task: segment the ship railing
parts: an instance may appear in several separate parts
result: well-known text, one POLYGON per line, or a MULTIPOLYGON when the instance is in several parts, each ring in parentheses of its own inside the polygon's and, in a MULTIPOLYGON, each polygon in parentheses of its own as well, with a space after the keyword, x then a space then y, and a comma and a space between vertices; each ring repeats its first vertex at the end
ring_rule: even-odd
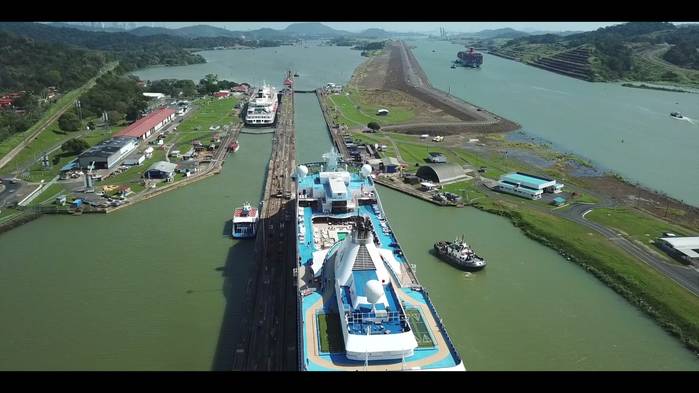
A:
POLYGON ((296 294, 297 322, 297 352, 298 370, 305 371, 304 352, 304 344, 303 340, 304 328, 302 310, 302 297, 301 293, 297 287, 296 294))
POLYGON ((435 307, 431 301, 427 290, 423 288, 419 289, 423 294, 427 305, 433 314, 440 330, 444 337, 451 354, 454 358, 456 364, 460 364, 462 360, 451 339, 445 327, 441 317, 437 311, 435 307))
MULTIPOLYGON (((378 314, 374 312, 368 313, 353 312, 346 314, 348 323, 351 324, 366 324, 374 320, 378 320, 378 319, 390 321, 405 321, 405 317, 402 312, 396 311, 391 311, 384 313, 378 314)), ((377 323, 381 323, 379 320, 377 323)))

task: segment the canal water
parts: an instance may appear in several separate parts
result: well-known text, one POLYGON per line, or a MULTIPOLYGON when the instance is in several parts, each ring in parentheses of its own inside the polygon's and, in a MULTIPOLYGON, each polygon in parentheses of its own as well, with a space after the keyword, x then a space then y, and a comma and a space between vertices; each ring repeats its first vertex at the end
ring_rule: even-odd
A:
MULTIPOLYGON (((234 208, 246 201, 256 203, 260 198, 272 139, 271 135, 240 135, 241 150, 229 156, 221 174, 107 216, 45 217, 0 235, 0 370, 230 370, 243 296, 253 261, 252 242, 231 240, 229 220, 234 208)), ((699 370, 699 362, 689 351, 595 278, 547 248, 530 240, 503 218, 471 209, 443 209, 382 187, 381 196, 390 219, 421 282, 428 289, 469 370, 699 370), (486 270, 469 277, 434 258, 427 252, 434 240, 462 234, 490 262, 486 270)), ((297 160, 316 161, 331 145, 315 95, 296 94, 297 160)), ((354 58, 334 81, 345 82, 361 58, 345 48, 354 58)), ((242 51, 231 51, 231 65, 242 51)))
POLYGON ((294 85, 296 90, 312 90, 330 83, 343 83, 349 80, 354 70, 365 58, 360 56, 360 51, 342 47, 313 45, 313 41, 308 41, 308 47, 300 46, 287 46, 249 50, 223 50, 203 51, 199 53, 207 59, 207 63, 186 66, 164 67, 155 67, 133 72, 143 80, 152 80, 169 78, 199 80, 207 74, 217 74, 220 79, 238 82, 246 82, 256 85, 266 82, 280 88, 289 69, 299 73, 294 85))
POLYGON ((235 208, 247 201, 258 203, 263 188, 265 167, 271 151, 271 135, 243 135, 239 138, 241 149, 229 156, 221 174, 108 215, 47 216, 0 235, 0 370, 209 370, 230 364, 232 338, 237 334, 235 322, 240 312, 240 302, 252 260, 252 242, 231 240, 229 220, 235 208), (222 327, 226 332, 218 343, 222 327))
POLYGON ((601 167, 615 171, 625 177, 699 207, 699 157, 699 94, 691 94, 632 88, 610 83, 592 83, 564 76, 521 63, 485 54, 482 69, 449 68, 462 46, 440 41, 416 40, 408 43, 418 46, 413 51, 421 66, 434 86, 519 123, 528 134, 544 138, 560 149, 578 154, 591 160, 601 167), (668 115, 676 110, 689 117, 690 121, 676 120, 668 115))

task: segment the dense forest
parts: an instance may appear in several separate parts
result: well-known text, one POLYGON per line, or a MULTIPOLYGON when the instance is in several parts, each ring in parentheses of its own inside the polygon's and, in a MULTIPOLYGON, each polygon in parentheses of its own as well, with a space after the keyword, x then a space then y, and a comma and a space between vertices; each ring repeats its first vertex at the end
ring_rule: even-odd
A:
POLYGON ((38 42, 31 39, 0 31, 0 96, 7 92, 26 91, 24 95, 16 99, 13 104, 13 109, 0 110, 0 141, 30 128, 40 118, 47 106, 47 102, 41 99, 47 97, 48 87, 56 87, 60 93, 82 85, 97 74, 99 70, 107 61, 106 56, 97 52, 75 48, 70 48, 64 45, 38 42))
POLYGON ((0 93, 23 90, 30 91, 39 96, 43 90, 50 86, 55 86, 61 91, 70 90, 80 86, 93 77, 106 62, 105 55, 97 52, 80 49, 70 48, 60 44, 51 44, 35 41, 31 39, 17 36, 0 31, 0 78, 0 93))
POLYGON ((109 72, 98 79, 95 86, 82 96, 81 99, 83 118, 94 117, 99 117, 103 112, 107 112, 109 115, 110 122, 115 123, 125 119, 129 121, 136 120, 147 107, 147 98, 143 96, 143 90, 138 84, 138 80, 134 77, 119 75, 115 72, 109 72))
POLYGON ((143 36, 126 33, 93 32, 70 28, 56 27, 37 23, 5 22, 0 24, 0 30, 8 31, 38 41, 54 43, 60 43, 71 46, 107 52, 110 59, 118 59, 123 71, 129 71, 153 65, 185 65, 205 62, 204 57, 191 52, 194 50, 221 47, 246 46, 250 47, 277 46, 282 42, 274 40, 248 40, 238 37, 205 37, 189 38, 163 34, 143 36))

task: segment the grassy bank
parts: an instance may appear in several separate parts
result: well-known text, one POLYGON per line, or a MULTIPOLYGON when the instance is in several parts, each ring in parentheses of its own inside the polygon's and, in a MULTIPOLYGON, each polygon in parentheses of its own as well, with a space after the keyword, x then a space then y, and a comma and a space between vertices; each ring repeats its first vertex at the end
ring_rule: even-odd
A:
POLYGON ((346 89, 349 90, 338 95, 330 95, 328 101, 331 116, 337 117, 336 121, 340 124, 351 128, 356 127, 364 127, 370 122, 376 122, 382 125, 406 123, 415 117, 415 112, 406 107, 398 106, 380 106, 369 102, 368 98, 363 96, 359 90, 353 89, 346 89), (390 114, 381 116, 377 115, 377 110, 383 108, 388 109, 390 114))
POLYGON ((634 240, 644 243, 649 243, 649 241, 663 236, 663 232, 671 232, 681 236, 696 236, 697 232, 687 228, 668 222, 662 220, 637 210, 628 208, 601 208, 594 210, 586 215, 586 218, 593 221, 612 228, 624 233, 634 240))
POLYGON ((194 102, 196 112, 177 126, 177 132, 178 138, 175 146, 172 150, 178 150, 185 154, 192 146, 192 142, 199 139, 205 145, 209 143, 211 136, 215 133, 222 133, 224 125, 236 124, 240 121, 234 111, 234 107, 239 100, 233 97, 232 98, 220 99, 205 98, 194 102), (213 131, 208 128, 212 127, 221 126, 217 131, 213 131))
POLYGON ((490 208, 484 210, 506 216, 529 237, 551 247, 593 274, 618 293, 652 317, 665 329, 677 337, 689 348, 695 352, 699 352, 699 298, 670 280, 649 266, 628 255, 598 234, 567 220, 532 210, 523 210, 513 211, 506 208, 490 208))

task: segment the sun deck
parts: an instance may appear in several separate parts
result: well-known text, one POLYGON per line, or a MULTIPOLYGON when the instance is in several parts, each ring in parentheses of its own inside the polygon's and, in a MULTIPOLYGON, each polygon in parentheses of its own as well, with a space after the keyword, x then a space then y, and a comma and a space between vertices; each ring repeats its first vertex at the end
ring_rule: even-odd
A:
MULTIPOLYGON (((341 314, 332 284, 313 280, 313 275, 302 274, 314 264, 314 252, 323 251, 331 253, 336 252, 331 244, 341 241, 340 233, 349 232, 345 224, 328 223, 328 218, 335 219, 350 218, 357 215, 370 217, 377 248, 392 277, 396 277, 392 284, 385 286, 386 305, 377 303, 376 312, 382 315, 391 314, 389 320, 370 322, 372 315, 376 316, 371 307, 359 308, 350 313, 348 327, 350 334, 366 334, 369 326, 371 335, 401 333, 410 325, 418 344, 413 355, 401 361, 370 361, 367 370, 424 370, 435 369, 464 370, 463 364, 427 295, 421 288, 414 289, 404 283, 415 284, 410 278, 404 279, 409 266, 384 214, 370 178, 363 179, 357 174, 352 174, 347 188, 348 200, 354 194, 357 201, 364 197, 364 203, 358 203, 357 211, 344 214, 328 214, 321 211, 318 204, 298 208, 299 234, 298 244, 299 256, 299 269, 302 279, 301 288, 306 290, 302 299, 303 343, 305 369, 310 371, 335 370, 365 370, 364 362, 348 359, 344 352, 322 352, 320 342, 321 334, 327 334, 319 331, 318 315, 325 314, 329 317, 339 318, 341 314), (406 312, 397 312, 402 309, 406 312)), ((352 297, 347 286, 342 286, 340 292, 342 308, 352 310, 352 297)), ((324 187, 316 181, 318 173, 299 180, 300 188, 324 187)), ((353 275, 372 275, 371 270, 353 271, 353 275)), ((357 282, 367 282, 371 277, 356 277, 357 282)), ((300 195, 299 202, 314 200, 300 195)), ((358 286, 356 295, 361 295, 363 289, 358 286)))

